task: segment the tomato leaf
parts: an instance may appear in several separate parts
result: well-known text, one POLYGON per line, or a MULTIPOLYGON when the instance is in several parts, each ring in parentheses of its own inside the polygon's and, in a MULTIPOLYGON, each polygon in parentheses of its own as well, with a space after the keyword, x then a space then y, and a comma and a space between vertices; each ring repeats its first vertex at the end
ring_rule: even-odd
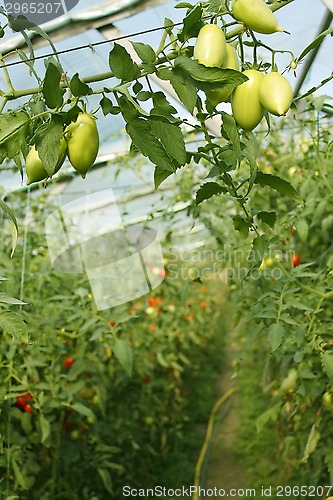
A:
POLYGON ((215 182, 207 182, 201 186, 198 190, 196 194, 196 201, 195 199, 196 206, 205 200, 210 198, 215 195, 226 192, 225 188, 219 184, 215 182))
POLYGON ((26 303, 18 299, 12 297, 8 295, 4 292, 0 292, 0 302, 2 303, 16 305, 25 305, 26 303))
POLYGON ((268 186, 274 189, 284 196, 287 196, 299 203, 304 203, 300 195, 290 183, 279 177, 274 175, 264 173, 259 171, 256 176, 255 183, 260 185, 263 187, 268 186))
POLYGON ((261 211, 256 214, 258 219, 270 226, 272 228, 274 227, 277 217, 276 213, 274 212, 261 211))
POLYGON ((313 49, 318 45, 320 45, 326 36, 333 33, 333 28, 330 28, 324 31, 319 35, 305 48, 297 59, 298 63, 299 62, 313 49))
POLYGON ((301 241, 304 242, 307 240, 308 234, 308 226, 307 222, 303 219, 299 219, 295 224, 295 227, 301 241))
POLYGON ((240 143, 240 139, 235 120, 232 116, 226 113, 223 113, 222 117, 223 123, 223 128, 228 137, 232 144, 232 147, 238 161, 241 161, 242 157, 242 153, 240 143))
POLYGON ((271 346, 272 352, 275 352, 280 346, 283 340, 285 334, 285 330, 284 326, 280 323, 271 324, 268 330, 268 340, 271 346))
POLYGON ((42 88, 42 92, 47 106, 52 109, 57 108, 61 106, 63 102, 63 95, 65 91, 60 85, 61 78, 62 74, 57 64, 52 60, 54 59, 49 59, 47 63, 47 67, 42 88))
POLYGON ((151 114, 156 114, 165 116, 171 118, 173 114, 177 113, 177 109, 172 106, 168 101, 164 93, 159 91, 154 93, 152 97, 154 106, 151 111, 151 114))
POLYGON ((281 405, 282 404, 278 403, 277 404, 267 410, 259 416, 256 420, 256 425, 257 433, 260 433, 266 424, 270 421, 276 421, 278 417, 280 411, 281 405))
POLYGON ((183 134, 181 130, 177 125, 173 125, 162 121, 154 121, 150 120, 150 126, 155 137, 159 139, 169 156, 175 159, 180 165, 184 165, 186 161, 186 152, 184 138, 183 134))
POLYGON ((313 424, 311 428, 310 434, 309 434, 304 453, 303 457, 301 461, 303 463, 307 462, 307 461, 309 457, 316 449, 321 436, 317 428, 316 424, 313 424))
POLYGON ((195 85, 192 79, 185 73, 177 68, 173 68, 169 73, 170 82, 172 86, 179 98, 182 103, 189 112, 192 113, 196 104, 197 98, 197 90, 195 85))
POLYGON ((143 42, 131 42, 136 52, 140 58, 143 63, 154 63, 156 60, 156 54, 152 47, 150 45, 142 43, 143 42))
POLYGON ((160 167, 156 167, 154 173, 154 181, 155 189, 157 189, 163 181, 167 179, 167 178, 174 173, 169 170, 165 170, 160 167))
POLYGON ((180 56, 176 58, 174 63, 175 67, 184 71, 195 80, 201 82, 217 82, 224 85, 222 86, 227 90, 233 90, 238 85, 248 80, 248 78, 241 72, 231 69, 224 69, 217 67, 207 67, 199 63, 195 60, 184 56, 180 56))
POLYGON ((19 342, 23 342, 28 343, 27 325, 19 315, 9 310, 5 310, 0 313, 0 328, 6 332, 19 342))
POLYGON ((204 23, 201 19, 202 13, 202 7, 200 3, 193 8, 191 5, 191 10, 185 17, 183 21, 183 26, 182 30, 178 34, 178 38, 181 42, 185 42, 187 40, 192 37, 196 37, 204 23))
POLYGON ((329 351, 325 351, 321 356, 321 361, 323 369, 326 374, 330 379, 333 383, 333 356, 329 351))
POLYGON ((148 121, 141 118, 133 118, 130 123, 127 123, 126 130, 136 147, 140 150, 142 154, 150 159, 155 165, 160 167, 164 170, 168 170, 174 173, 175 169, 170 157, 161 142, 157 139, 152 130, 148 121))
POLYGON ((71 407, 72 409, 85 416, 88 417, 95 419, 95 415, 94 414, 90 408, 86 406, 81 403, 74 403, 71 407))
POLYGON ((233 223, 235 230, 239 231, 242 236, 247 237, 248 235, 249 230, 250 226, 249 222, 245 220, 245 219, 238 215, 237 215, 233 217, 233 223))
POLYGON ((115 339, 113 346, 113 351, 115 356, 118 360, 128 375, 128 376, 132 376, 133 360, 133 355, 132 350, 124 339, 115 339))
POLYGON ((17 244, 18 232, 18 226, 17 221, 14 214, 10 208, 4 201, 0 199, 0 207, 9 217, 11 225, 12 241, 12 245, 11 256, 12 256, 15 250, 17 244))
POLYGON ((120 109, 117 105, 116 107, 111 100, 105 96, 104 95, 99 104, 100 104, 101 108, 102 108, 103 114, 105 117, 108 113, 109 114, 115 115, 120 113, 120 109))
POLYGON ((40 413, 40 418, 41 436, 41 443, 44 443, 47 439, 50 433, 50 425, 49 421, 45 418, 43 414, 40 413))
POLYGON ((140 70, 137 64, 133 61, 131 57, 128 53, 125 48, 118 44, 114 43, 114 46, 109 55, 109 62, 110 68, 116 78, 120 79, 123 82, 130 82, 136 79, 140 76, 140 70))
POLYGON ((78 97, 92 94, 92 89, 86 84, 80 80, 78 72, 71 78, 70 83, 70 89, 74 96, 78 97))
POLYGON ((59 159, 60 140, 63 135, 63 118, 57 114, 52 114, 50 122, 41 126, 36 132, 35 137, 35 143, 38 154, 49 176, 53 175, 59 159))

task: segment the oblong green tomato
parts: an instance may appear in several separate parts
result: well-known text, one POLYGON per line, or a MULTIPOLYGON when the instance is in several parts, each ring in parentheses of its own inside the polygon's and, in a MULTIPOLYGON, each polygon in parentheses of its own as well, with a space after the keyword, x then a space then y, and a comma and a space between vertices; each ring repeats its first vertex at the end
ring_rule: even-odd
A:
POLYGON ((231 103, 232 105, 232 113, 236 123, 246 131, 251 131, 259 124, 263 117, 264 113, 264 108, 259 99, 259 87, 264 75, 255 69, 250 69, 243 72, 244 75, 248 77, 248 80, 236 87, 232 95, 231 103))
POLYGON ((77 118, 76 122, 71 123, 66 130, 66 137, 68 142, 67 151, 69 160, 75 170, 79 172, 82 178, 85 178, 87 173, 93 165, 97 156, 99 148, 99 136, 98 131, 94 117, 90 114, 86 113, 80 113, 77 118))
POLYGON ((244 24, 248 28, 256 32, 264 34, 270 34, 276 32, 283 32, 284 30, 280 27, 276 18, 264 0, 233 0, 232 7, 232 12, 235 19, 244 24))
POLYGON ((220 67, 222 64, 226 55, 226 39, 223 30, 215 24, 205 24, 200 30, 195 45, 193 54, 195 59, 197 59, 199 63, 209 67, 220 67))
MULTIPOLYGON (((26 163, 27 183, 28 186, 32 183, 41 181, 46 179, 50 177, 43 164, 39 156, 34 144, 27 155, 26 163)), ((67 142, 63 136, 60 141, 58 161, 55 168, 54 173, 58 172, 62 165, 65 159, 67 147, 67 142)))
POLYGON ((291 104, 293 96, 293 90, 288 80, 282 75, 276 72, 272 72, 264 76, 260 84, 259 93, 259 98, 262 105, 272 114, 278 116, 286 114, 291 104))
MULTIPOLYGON (((226 43, 226 55, 222 64, 222 69, 230 69, 239 70, 239 62, 236 50, 233 45, 226 43)), ((227 101, 232 93, 232 90, 226 90, 223 89, 219 90, 209 90, 205 92, 208 98, 214 106, 222 102, 227 101)))

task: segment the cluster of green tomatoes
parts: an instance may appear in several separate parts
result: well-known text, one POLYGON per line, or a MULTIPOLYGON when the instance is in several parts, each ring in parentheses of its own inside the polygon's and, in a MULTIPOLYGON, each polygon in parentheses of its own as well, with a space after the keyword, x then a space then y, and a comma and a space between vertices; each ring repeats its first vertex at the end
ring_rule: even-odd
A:
MULTIPOLYGON (((285 115, 291 104, 293 96, 291 85, 283 75, 275 71, 266 74, 253 67, 242 72, 249 79, 231 91, 223 89, 219 90, 210 90, 205 93, 207 97, 214 106, 230 99, 231 103, 233 116, 237 124, 246 131, 251 131, 260 123, 266 111, 277 116, 285 115)), ((224 30, 216 24, 206 24, 200 29, 194 49, 194 57, 199 63, 209 67, 218 67, 229 69, 239 70, 239 62, 236 50, 231 44, 227 43, 224 30)), ((279 26, 274 15, 264 0, 233 0, 232 7, 232 13, 236 20, 241 23, 247 28, 259 33, 266 34, 285 31, 279 26)))
MULTIPOLYGON (((98 131, 94 117, 90 114, 86 113, 79 113, 76 121, 71 123, 66 129, 63 136, 60 141, 58 159, 54 173, 58 172, 63 164, 67 156, 74 169, 84 178, 95 162, 99 148, 99 136, 98 131)), ((51 177, 40 158, 36 147, 32 146, 27 156, 26 163, 27 184, 41 181, 51 177)))

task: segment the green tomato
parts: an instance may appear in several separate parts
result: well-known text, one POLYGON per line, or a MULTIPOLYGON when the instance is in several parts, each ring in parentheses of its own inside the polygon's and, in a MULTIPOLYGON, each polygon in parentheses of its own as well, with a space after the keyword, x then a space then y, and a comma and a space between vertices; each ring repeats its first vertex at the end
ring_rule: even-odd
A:
POLYGON ((286 377, 282 380, 280 388, 281 391, 286 392, 291 390, 295 390, 297 382, 298 374, 297 370, 295 368, 291 368, 288 373, 286 377))
POLYGON ((232 113, 236 123, 246 131, 251 131, 259 124, 263 117, 264 113, 264 109, 259 99, 259 92, 260 84, 264 76, 258 70, 250 69, 243 72, 244 75, 248 77, 248 80, 236 87, 232 95, 232 113))
MULTIPOLYGON (((27 183, 28 186, 32 183, 41 181, 46 179, 50 177, 43 164, 39 156, 34 144, 27 155, 26 163, 27 183)), ((58 161, 56 165, 54 173, 58 172, 62 165, 64 161, 66 153, 67 147, 67 142, 63 136, 60 141, 59 154, 58 161)))
POLYGON ((282 32, 284 31, 279 25, 276 18, 264 0, 233 0, 232 7, 232 12, 236 20, 244 24, 248 28, 256 32, 264 34, 270 34, 276 32, 282 32))
POLYGON ((328 407, 332 407, 333 400, 332 395, 330 392, 326 391, 322 396, 322 402, 324 406, 328 407))
POLYGON ((226 53, 226 39, 223 30, 215 24, 206 24, 200 29, 194 49, 194 58, 198 60, 199 63, 209 67, 220 67, 225 59, 226 53))
MULTIPOLYGON (((226 55, 222 64, 222 68, 226 69, 230 69, 239 70, 239 62, 236 50, 232 45, 227 43, 226 46, 226 55)), ((217 104, 228 100, 233 90, 207 90, 206 94, 208 98, 215 107, 217 104)))
POLYGON ((293 90, 288 80, 282 75, 276 72, 272 72, 264 76, 260 85, 259 94, 259 98, 262 105, 272 114, 278 116, 286 114, 291 104, 293 96, 293 90))
POLYGON ((68 158, 74 169, 80 173, 82 178, 85 178, 87 173, 93 165, 97 156, 99 148, 99 135, 95 120, 91 114, 85 113, 80 113, 77 118, 76 122, 71 123, 66 130, 66 136, 68 143, 68 158))

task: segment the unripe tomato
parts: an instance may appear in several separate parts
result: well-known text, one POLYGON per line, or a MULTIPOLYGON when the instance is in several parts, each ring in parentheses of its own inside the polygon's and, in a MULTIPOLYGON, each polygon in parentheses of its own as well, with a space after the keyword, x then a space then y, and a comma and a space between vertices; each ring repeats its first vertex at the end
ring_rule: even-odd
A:
MULTIPOLYGON (((39 156, 35 145, 33 145, 29 152, 27 156, 26 162, 27 184, 28 186, 32 183, 47 179, 49 176, 39 156)), ((60 141, 58 162, 57 162, 54 173, 58 172, 62 165, 64 161, 67 147, 67 141, 62 137, 60 141)))
POLYGON ((262 105, 272 114, 277 116, 284 115, 290 107, 293 96, 292 88, 288 80, 282 75, 276 72, 272 72, 264 76, 260 85, 259 94, 259 98, 262 105))
POLYGON ((295 368, 291 368, 288 373, 285 379, 283 379, 281 383, 280 390, 285 392, 288 391, 295 389, 296 387, 297 382, 298 374, 297 370, 295 368))
POLYGON ((256 32, 264 34, 270 34, 276 32, 282 32, 284 31, 279 25, 276 18, 264 0, 233 0, 232 8, 232 12, 236 20, 240 21, 242 23, 248 28, 256 32))
POLYGON ((246 131, 251 131, 259 124, 263 117, 264 113, 264 109, 259 99, 259 89, 263 76, 258 70, 250 69, 243 72, 244 75, 248 77, 248 80, 236 87, 232 96, 232 113, 236 123, 246 131))
POLYGON ((332 394, 330 392, 326 391, 322 396, 322 401, 324 406, 329 407, 333 407, 333 401, 332 394))
POLYGON ((93 165, 98 153, 99 147, 99 135, 95 120, 91 114, 85 113, 80 113, 77 118, 76 122, 71 123, 66 130, 66 136, 68 143, 68 158, 74 169, 80 173, 82 178, 85 178, 87 173, 93 165))
MULTIPOLYGON (((232 45, 227 43, 226 46, 226 55, 222 64, 222 68, 226 69, 230 69, 239 70, 239 62, 236 50, 232 45)), ((224 90, 207 90, 206 94, 208 98, 215 107, 217 104, 228 100, 232 92, 232 91, 228 90, 224 90)))
POLYGON ((218 67, 222 65, 226 55, 226 39, 223 30, 215 24, 206 24, 200 29, 194 49, 194 58, 198 60, 199 63, 209 67, 218 67))

